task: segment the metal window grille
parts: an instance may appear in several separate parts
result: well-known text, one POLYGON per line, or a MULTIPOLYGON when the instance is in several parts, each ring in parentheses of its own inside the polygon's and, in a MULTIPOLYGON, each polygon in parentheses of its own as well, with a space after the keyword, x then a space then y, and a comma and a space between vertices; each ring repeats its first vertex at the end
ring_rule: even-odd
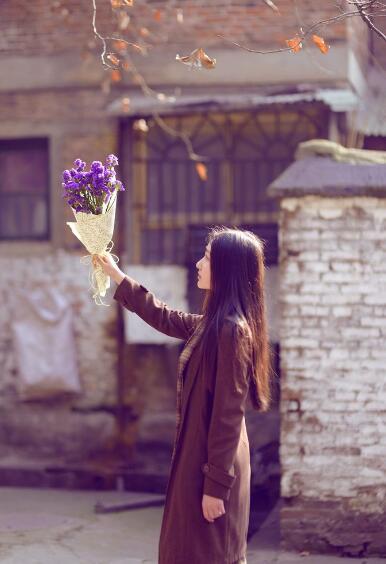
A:
POLYGON ((132 263, 151 264, 184 264, 188 262, 191 228, 218 224, 237 225, 247 224, 257 226, 278 223, 278 203, 267 196, 266 191, 268 185, 293 161, 294 153, 299 142, 316 137, 327 137, 328 110, 322 103, 307 104, 277 105, 251 111, 233 112, 211 112, 187 115, 177 115, 166 118, 170 126, 189 135, 196 153, 207 157, 208 180, 204 181, 199 178, 193 161, 189 159, 185 146, 180 139, 169 135, 149 118, 149 131, 145 133, 134 130, 132 121, 128 121, 124 127, 123 147, 125 162, 126 183, 129 188, 128 212, 126 217, 130 217, 126 246, 132 263))

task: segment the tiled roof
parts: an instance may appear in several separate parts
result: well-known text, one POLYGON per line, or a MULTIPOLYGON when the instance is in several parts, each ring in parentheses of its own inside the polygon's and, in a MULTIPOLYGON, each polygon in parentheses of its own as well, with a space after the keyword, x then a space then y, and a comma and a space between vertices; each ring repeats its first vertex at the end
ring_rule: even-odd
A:
POLYGON ((295 103, 320 101, 324 103, 334 111, 350 111, 358 105, 357 95, 349 88, 320 88, 301 92, 283 92, 279 93, 247 92, 234 93, 214 92, 197 92, 176 95, 170 94, 162 100, 135 92, 124 95, 113 101, 108 108, 109 113, 116 115, 143 116, 149 115, 153 112, 164 113, 187 111, 201 111, 205 109, 212 110, 217 109, 226 110, 249 109, 260 106, 276 104, 291 104, 295 103))
POLYGON ((336 196, 374 195, 386 197, 386 164, 352 164, 344 162, 338 162, 330 158, 322 157, 310 157, 293 162, 268 188, 268 195, 276 198, 311 195, 336 196))

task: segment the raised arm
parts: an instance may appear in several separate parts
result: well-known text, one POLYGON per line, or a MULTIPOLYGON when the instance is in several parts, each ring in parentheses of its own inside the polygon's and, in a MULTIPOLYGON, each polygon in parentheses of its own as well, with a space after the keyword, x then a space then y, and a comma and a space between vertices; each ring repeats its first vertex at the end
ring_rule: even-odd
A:
POLYGON ((163 333, 170 336, 186 340, 191 335, 202 316, 198 314, 185 313, 181 311, 171 309, 146 288, 135 280, 125 275, 119 284, 113 297, 124 307, 129 310, 134 312, 146 322, 154 328, 163 333))
POLYGON ((242 422, 244 416, 249 387, 247 376, 248 368, 246 363, 242 363, 236 353, 235 338, 236 324, 231 321, 225 321, 219 336, 217 355, 217 365, 213 384, 211 384, 213 397, 212 410, 208 434, 207 457, 207 462, 201 466, 205 475, 203 490, 204 494, 225 500, 229 498, 231 488, 235 480, 235 476, 232 469, 240 437, 242 422))

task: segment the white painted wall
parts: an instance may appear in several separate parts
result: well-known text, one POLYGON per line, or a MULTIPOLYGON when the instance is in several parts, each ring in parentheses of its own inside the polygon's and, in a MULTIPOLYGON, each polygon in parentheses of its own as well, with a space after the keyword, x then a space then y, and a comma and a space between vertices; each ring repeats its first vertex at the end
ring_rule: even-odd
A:
MULTIPOLYGON (((128 266, 122 265, 123 271, 143 285, 157 297, 171 308, 188 312, 187 294, 187 269, 183 267, 174 265, 132 265, 128 266)), ((133 312, 124 308, 125 338, 127 343, 160 344, 177 343, 182 341, 168 336, 154 329, 133 312)))

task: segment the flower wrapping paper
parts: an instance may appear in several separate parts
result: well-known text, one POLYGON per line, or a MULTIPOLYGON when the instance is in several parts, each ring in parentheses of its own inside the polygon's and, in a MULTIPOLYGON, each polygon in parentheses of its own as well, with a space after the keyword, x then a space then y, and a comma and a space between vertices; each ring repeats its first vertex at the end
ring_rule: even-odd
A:
POLYGON ((96 304, 105 305, 101 299, 106 295, 106 291, 110 288, 110 277, 104 273, 102 267, 94 263, 93 258, 94 255, 103 255, 110 252, 112 245, 112 238, 114 229, 116 206, 116 197, 107 212, 96 215, 73 211, 76 221, 67 223, 73 233, 84 246, 87 250, 89 254, 86 258, 91 262, 90 277, 90 284, 93 291, 93 298, 96 304))

